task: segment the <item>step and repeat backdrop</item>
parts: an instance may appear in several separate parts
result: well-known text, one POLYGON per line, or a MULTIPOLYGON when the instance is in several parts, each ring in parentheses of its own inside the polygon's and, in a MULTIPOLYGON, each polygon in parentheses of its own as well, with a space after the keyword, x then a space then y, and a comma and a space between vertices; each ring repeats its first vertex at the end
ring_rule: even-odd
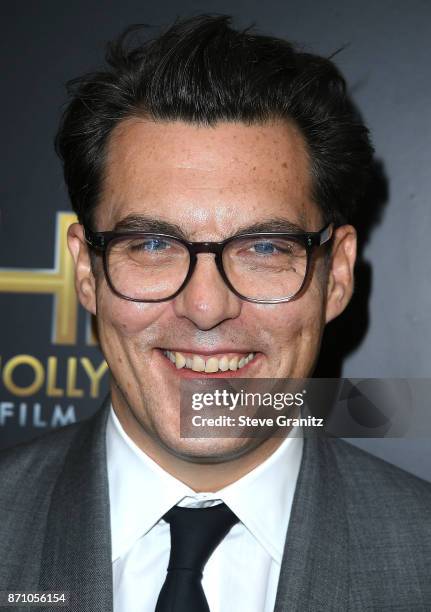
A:
MULTIPOLYGON (((246 27, 255 22, 260 30, 301 43, 304 49, 329 56, 341 48, 334 60, 345 75, 355 101, 371 130, 379 169, 375 192, 367 203, 373 218, 360 229, 361 257, 354 299, 345 316, 328 331, 318 371, 322 377, 340 376, 358 378, 426 378, 431 376, 431 286, 430 245, 431 220, 429 163, 431 148, 431 81, 429 77, 429 29, 431 4, 418 0, 405 3, 382 0, 314 2, 298 0, 281 3, 276 0, 239 2, 180 0, 166 0, 156 3, 79 0, 65 4, 45 0, 35 3, 9 3, 3 10, 0 62, 2 74, 2 179, 0 185, 0 448, 4 448, 91 415, 100 405, 109 387, 109 372, 94 339, 91 319, 78 304, 74 291, 72 262, 66 247, 66 228, 74 220, 64 186, 60 164, 54 152, 53 141, 66 97, 64 84, 72 78, 102 66, 106 43, 132 22, 164 27, 177 17, 203 12, 232 13, 236 24, 246 27)), ((429 440, 414 440, 402 448, 394 439, 374 451, 430 479, 431 455, 429 440)))
POLYGON ((41 245, 48 245, 52 252, 51 267, 1 268, 0 273, 0 291, 2 295, 2 322, 8 321, 2 330, 1 378, 2 384, 2 396, 0 400, 0 446, 5 447, 27 439, 50 429, 72 423, 90 414, 96 409, 107 392, 108 384, 107 365, 97 347, 91 317, 79 307, 74 287, 73 262, 67 248, 66 238, 68 226, 77 219, 71 212, 59 211, 53 217, 52 236, 43 235, 39 237, 40 245, 34 246, 39 241, 35 235, 33 244, 28 245, 29 263, 37 262, 35 251, 39 254, 44 250, 41 245))

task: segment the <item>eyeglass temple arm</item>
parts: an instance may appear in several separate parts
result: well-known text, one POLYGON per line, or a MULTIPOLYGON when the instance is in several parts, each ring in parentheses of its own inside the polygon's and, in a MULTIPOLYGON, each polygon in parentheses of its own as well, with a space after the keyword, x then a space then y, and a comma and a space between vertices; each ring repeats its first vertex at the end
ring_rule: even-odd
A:
POLYGON ((331 223, 327 225, 327 227, 322 230, 322 232, 319 237, 318 246, 320 246, 324 244, 328 241, 329 241, 332 236, 333 232, 333 224, 331 223))
POLYGON ((90 230, 84 226, 84 234, 85 240, 90 247, 103 250, 106 245, 105 241, 105 237, 101 234, 95 233, 90 230))

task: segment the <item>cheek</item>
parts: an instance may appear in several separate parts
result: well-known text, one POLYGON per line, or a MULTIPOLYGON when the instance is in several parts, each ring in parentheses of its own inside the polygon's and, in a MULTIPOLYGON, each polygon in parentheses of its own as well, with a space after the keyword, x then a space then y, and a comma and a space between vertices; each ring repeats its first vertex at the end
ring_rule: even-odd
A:
POLYGON ((107 334, 109 329, 114 330, 122 337, 135 336, 145 330, 150 330, 159 327, 158 323, 167 307, 167 303, 153 304, 132 302, 117 297, 105 286, 97 291, 97 315, 100 331, 107 334))
POLYGON ((322 295, 316 292, 314 295, 310 294, 294 301, 282 304, 266 305, 258 305, 252 316, 261 327, 266 330, 276 343, 281 346, 286 345, 296 337, 313 337, 322 326, 324 321, 324 300, 322 295))
POLYGON ((297 300, 283 304, 267 305, 254 305, 253 311, 248 313, 249 319, 258 328, 265 345, 269 348, 269 354, 275 367, 284 369, 282 374, 300 376, 309 375, 309 371, 316 358, 319 348, 324 325, 324 308, 325 298, 320 283, 309 286, 307 291, 297 300))

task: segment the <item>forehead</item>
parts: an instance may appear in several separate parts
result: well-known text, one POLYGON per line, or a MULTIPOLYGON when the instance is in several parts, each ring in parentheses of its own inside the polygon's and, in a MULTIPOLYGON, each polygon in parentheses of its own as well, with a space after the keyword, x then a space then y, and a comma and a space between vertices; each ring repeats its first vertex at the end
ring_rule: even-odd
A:
POLYGON ((304 138, 293 124, 280 120, 257 125, 230 122, 218 123, 213 127, 199 126, 178 121, 160 122, 134 118, 125 120, 114 129, 108 144, 102 193, 96 213, 96 222, 100 229, 111 229, 128 215, 143 215, 186 225, 196 231, 210 228, 214 233, 225 234, 239 219, 242 225, 259 221, 269 217, 283 217, 295 223, 319 225, 319 211, 311 199, 311 182, 310 163, 304 138))

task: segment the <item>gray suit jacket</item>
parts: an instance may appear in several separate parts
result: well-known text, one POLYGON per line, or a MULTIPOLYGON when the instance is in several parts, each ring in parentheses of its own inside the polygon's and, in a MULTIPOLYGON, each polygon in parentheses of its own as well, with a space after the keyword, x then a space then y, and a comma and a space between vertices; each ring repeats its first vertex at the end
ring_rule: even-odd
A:
MULTIPOLYGON (((359 450, 339 440, 305 439, 303 458, 288 530, 275 608, 276 612, 416 611, 431 611, 431 485, 359 450)), ((105 430, 108 408, 107 403, 88 421, 63 428, 28 444, 0 453, 0 590, 33 591, 70 591, 72 612, 112 612, 112 585, 108 486, 105 449, 105 430)), ((46 606, 36 610, 53 611, 62 609, 46 606)), ((26 611, 32 608, 5 608, 26 611)))

